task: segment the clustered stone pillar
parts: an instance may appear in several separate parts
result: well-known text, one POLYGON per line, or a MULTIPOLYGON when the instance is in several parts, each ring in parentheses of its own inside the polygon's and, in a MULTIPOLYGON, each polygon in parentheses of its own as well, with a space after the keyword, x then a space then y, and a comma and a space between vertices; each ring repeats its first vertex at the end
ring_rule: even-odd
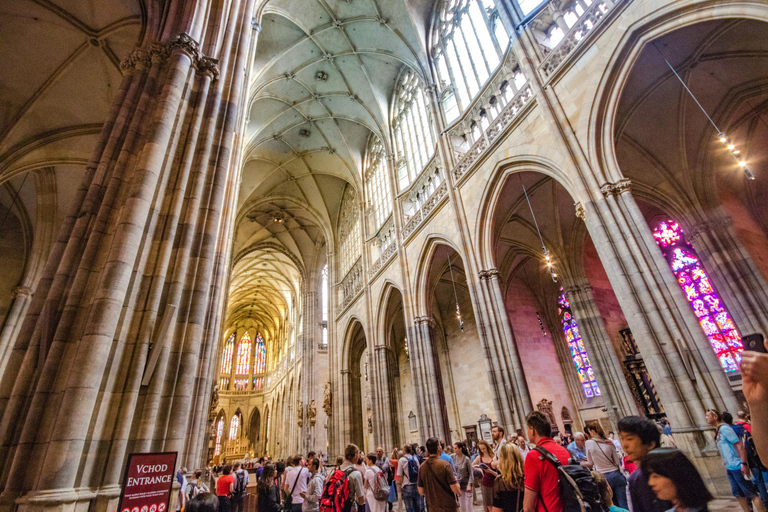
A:
POLYGON ((312 400, 318 401, 316 390, 316 369, 315 356, 317 349, 316 337, 319 323, 318 314, 318 306, 317 279, 303 281, 304 286, 309 289, 303 293, 302 303, 303 309, 301 344, 301 364, 302 368, 301 385, 299 395, 306 409, 305 417, 300 432, 300 449, 305 452, 314 448, 316 439, 315 430, 315 425, 311 423, 309 413, 312 400))
POLYGON ((484 316, 483 325, 486 332, 481 334, 486 350, 486 360, 491 370, 492 381, 500 424, 505 427, 506 431, 513 432, 518 428, 525 428, 525 418, 527 413, 534 410, 512 328, 505 308, 499 280, 499 272, 495 269, 479 271, 478 301, 486 301, 477 310, 484 316))
POLYGON ((606 330, 593 296, 592 289, 586 278, 572 278, 561 275, 563 287, 589 356, 611 421, 616 425, 619 419, 627 415, 635 415, 638 411, 630 390, 620 366, 616 353, 606 330))
POLYGON ((732 220, 722 212, 713 212, 710 219, 694 226, 688 234, 689 240, 695 247, 708 273, 714 277, 717 284, 717 292, 722 296, 742 335, 760 332, 768 336, 768 285, 756 267, 754 262, 741 243, 734 229, 732 220))
MULTIPOLYGON (((704 420, 704 410, 711 407, 721 410, 738 410, 738 405, 729 382, 654 239, 647 224, 631 194, 629 179, 606 184, 601 187, 604 199, 585 203, 585 221, 640 350, 673 426, 678 445, 692 455, 708 455, 711 448, 711 438, 704 420)), ((697 458, 701 470, 711 474, 717 463, 713 458, 697 458)))
POLYGON ((416 401, 419 432, 423 441, 433 436, 450 443, 450 432, 441 373, 438 360, 433 341, 433 328, 434 320, 430 317, 417 317, 414 323, 412 343, 409 343, 410 362, 413 378, 416 401))
POLYGON ((397 410, 393 400, 395 392, 393 377, 397 371, 393 353, 387 345, 382 343, 374 346, 374 367, 371 390, 375 409, 374 440, 375 444, 386 446, 397 446, 400 442, 399 435, 397 410))
POLYGON ((180 465, 197 465, 207 432, 206 423, 220 329, 220 315, 229 257, 232 196, 239 178, 233 142, 244 111, 253 0, 232 0, 223 13, 185 0, 175 0, 162 13, 148 8, 145 38, 122 67, 124 77, 69 216, 63 222, 8 361, 0 388, 0 510, 43 510, 63 508, 107 510, 115 504, 127 454, 139 451, 178 451, 180 465), (154 367, 147 366, 154 351, 160 351, 154 367), (160 332, 164 317, 171 328, 160 332))

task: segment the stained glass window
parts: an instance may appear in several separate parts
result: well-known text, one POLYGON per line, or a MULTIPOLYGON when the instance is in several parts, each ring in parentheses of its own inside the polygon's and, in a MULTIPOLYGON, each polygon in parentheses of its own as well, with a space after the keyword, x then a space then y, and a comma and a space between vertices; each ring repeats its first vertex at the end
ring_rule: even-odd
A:
POLYGON ((227 378, 220 378, 219 383, 219 389, 222 390, 228 390, 229 383, 229 379, 227 378))
POLYGON ((653 233, 655 239, 676 277, 679 284, 696 315, 701 326, 709 340, 723 369, 728 372, 737 370, 740 362, 743 349, 742 339, 722 300, 713 288, 708 276, 701 263, 693 246, 685 241, 683 231, 679 224, 672 219, 658 223, 653 233))
POLYGON ((220 373, 229 374, 232 368, 232 358, 234 349, 235 335, 234 331, 230 336, 225 343, 224 350, 222 356, 221 364, 220 369, 220 373))
POLYGON ((588 398, 601 395, 594 373, 591 363, 581 337, 577 322, 573 316, 569 303, 562 288, 558 302, 559 306, 558 312, 569 349, 575 365, 584 394, 588 398))
POLYGON ((230 423, 229 438, 231 441, 237 438, 239 432, 240 422, 240 418, 238 414, 235 414, 232 418, 230 423))
POLYGON ((251 348, 251 338, 247 330, 243 335, 238 346, 236 368, 236 374, 249 374, 249 367, 251 348))
POLYGON ((258 374, 265 372, 266 360, 266 349, 264 340, 259 332, 256 336, 256 352, 254 373, 258 374))
POLYGON ((248 384, 248 379, 246 378, 239 378, 234 380, 234 386, 235 390, 240 391, 247 390, 248 384))
POLYGON ((264 377, 255 377, 253 380, 253 389, 255 390, 259 390, 263 389, 264 385, 264 377))
POLYGON ((216 438, 214 456, 219 455, 221 451, 221 440, 223 432, 224 423, 224 419, 220 418, 217 424, 216 434, 216 438))

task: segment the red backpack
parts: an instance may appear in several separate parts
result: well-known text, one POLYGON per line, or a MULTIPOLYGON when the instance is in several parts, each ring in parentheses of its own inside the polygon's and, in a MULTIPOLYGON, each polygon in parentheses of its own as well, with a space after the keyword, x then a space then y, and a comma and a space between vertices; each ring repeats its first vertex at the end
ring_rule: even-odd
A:
POLYGON ((336 469, 329 480, 325 483, 319 506, 319 512, 350 512, 355 498, 350 496, 350 491, 349 476, 355 469, 353 466, 344 471, 336 469))

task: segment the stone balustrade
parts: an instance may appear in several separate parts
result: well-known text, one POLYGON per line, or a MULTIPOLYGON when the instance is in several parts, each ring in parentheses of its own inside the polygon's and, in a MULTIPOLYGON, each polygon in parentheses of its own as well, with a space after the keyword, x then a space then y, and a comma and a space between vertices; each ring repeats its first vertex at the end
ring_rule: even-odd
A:
POLYGON ((447 184, 444 181, 424 202, 414 215, 409 218, 402 230, 402 235, 403 239, 408 238, 425 220, 429 215, 442 200, 447 197, 447 184))
POLYGON ((338 305, 336 311, 337 317, 341 315, 363 289, 364 282, 362 258, 358 258, 356 262, 341 281, 340 286, 342 293, 342 300, 338 305))

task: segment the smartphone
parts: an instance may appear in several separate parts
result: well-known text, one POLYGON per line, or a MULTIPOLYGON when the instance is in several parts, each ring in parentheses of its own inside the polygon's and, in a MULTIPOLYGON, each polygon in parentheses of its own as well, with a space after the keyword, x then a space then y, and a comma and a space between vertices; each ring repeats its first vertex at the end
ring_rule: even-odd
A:
POLYGON ((763 335, 759 333, 747 335, 742 338, 744 350, 753 351, 763 353, 767 353, 764 343, 764 339, 763 335))

